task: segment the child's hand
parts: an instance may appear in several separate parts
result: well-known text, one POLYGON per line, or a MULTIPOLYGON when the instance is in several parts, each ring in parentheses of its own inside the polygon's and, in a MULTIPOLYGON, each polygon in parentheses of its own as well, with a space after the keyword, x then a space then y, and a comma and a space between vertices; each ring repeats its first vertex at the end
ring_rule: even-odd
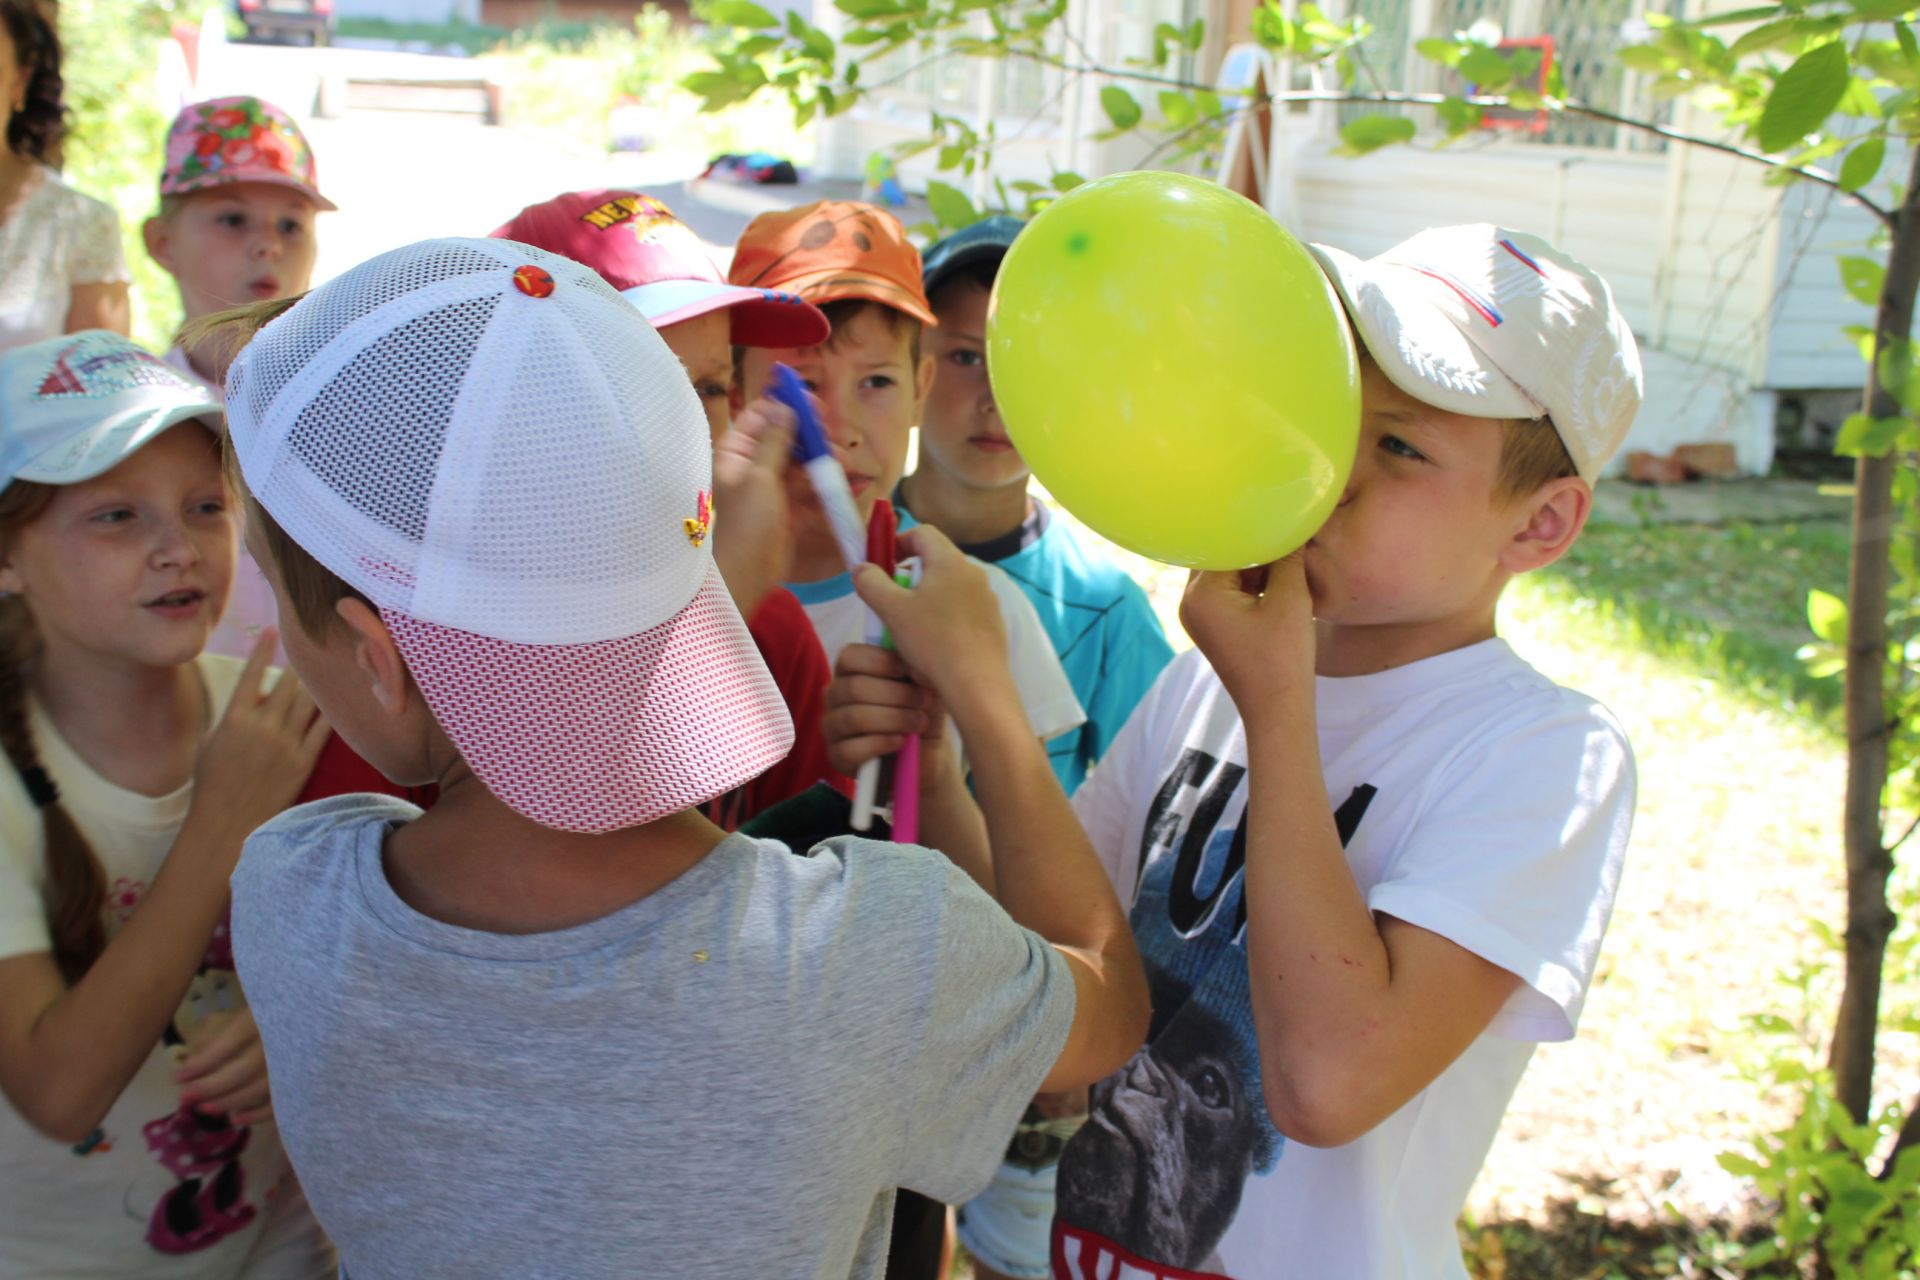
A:
POLYGON ((868 761, 896 752, 910 734, 918 734, 922 740, 922 779, 936 776, 946 750, 946 712, 936 693, 913 682, 898 654, 872 645, 854 644, 843 649, 835 664, 835 677, 825 692, 826 709, 821 721, 829 761, 835 770, 851 778, 868 761))
POLYGON ((792 567, 793 545, 786 475, 795 421, 791 408, 764 396, 736 416, 730 430, 715 444, 713 463, 714 504, 713 555, 738 610, 748 617, 767 593, 784 581, 792 567))
POLYGON ((853 578, 856 591, 888 628, 894 647, 918 682, 935 690, 957 713, 980 697, 999 698, 1012 687, 1004 625, 998 600, 982 567, 970 561, 942 533, 923 524, 900 535, 900 556, 919 555, 922 579, 913 589, 901 588, 874 566, 861 566, 853 578))
POLYGON ((268 664, 278 642, 277 630, 265 627, 256 641, 225 714, 202 750, 196 773, 194 806, 236 827, 242 838, 292 804, 312 772, 330 729, 295 674, 284 671, 271 691, 263 691, 268 664))
POLYGON ((241 1009, 234 1012, 213 1014, 201 1025, 175 1077, 182 1103, 208 1115, 224 1114, 238 1127, 272 1119, 271 1103, 266 1060, 255 1020, 249 1010, 241 1009))
POLYGON ((1315 650, 1312 603, 1301 555, 1296 553, 1272 564, 1248 570, 1223 572, 1194 571, 1190 576, 1180 607, 1181 622, 1213 667, 1245 719, 1255 719, 1277 698, 1312 694, 1315 650))

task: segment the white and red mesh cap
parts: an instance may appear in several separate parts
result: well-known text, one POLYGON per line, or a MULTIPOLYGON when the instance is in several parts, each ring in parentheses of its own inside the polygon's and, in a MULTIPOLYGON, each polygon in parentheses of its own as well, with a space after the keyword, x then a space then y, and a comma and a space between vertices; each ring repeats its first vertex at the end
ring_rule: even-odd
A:
POLYGON ((703 412, 680 363, 632 306, 588 268, 523 244, 497 239, 437 239, 384 253, 320 287, 260 332, 235 360, 227 379, 229 426, 252 495, 298 545, 376 604, 431 711, 483 784, 515 811, 557 830, 601 832, 633 826, 697 805, 758 775, 788 753, 794 732, 785 705, 714 566, 711 551, 710 442, 703 412))

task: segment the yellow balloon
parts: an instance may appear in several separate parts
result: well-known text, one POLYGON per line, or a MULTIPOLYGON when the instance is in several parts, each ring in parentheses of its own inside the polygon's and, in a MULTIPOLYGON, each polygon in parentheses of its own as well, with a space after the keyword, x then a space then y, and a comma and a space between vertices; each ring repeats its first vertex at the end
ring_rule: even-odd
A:
POLYGON ((1265 564, 1296 550, 1318 529, 1339 499, 1353 464, 1360 415, 1357 354, 1337 296, 1306 249, 1260 207, 1214 183, 1174 174, 1132 171, 1082 185, 1045 209, 1017 237, 1002 262, 989 304, 987 339, 991 386, 1012 440, 1041 482, 1074 516, 1119 545, 1166 563, 1219 571, 1265 564))

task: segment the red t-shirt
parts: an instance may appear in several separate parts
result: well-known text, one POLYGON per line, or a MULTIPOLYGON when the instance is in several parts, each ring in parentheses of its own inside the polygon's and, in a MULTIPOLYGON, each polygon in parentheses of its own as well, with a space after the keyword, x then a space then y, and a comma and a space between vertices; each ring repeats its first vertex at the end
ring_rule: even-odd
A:
POLYGON ((338 734, 330 735, 296 804, 348 794, 375 793, 395 796, 425 808, 430 807, 437 795, 436 786, 410 787, 393 784, 354 751, 338 734))
POLYGON ((765 598, 748 621, 748 629, 788 707, 795 728, 794 745, 788 756, 748 783, 708 803, 706 815, 718 825, 730 831, 770 807, 822 781, 850 792, 851 782, 833 770, 828 761, 821 726, 825 692, 832 670, 814 627, 797 598, 785 588, 776 588, 765 598))

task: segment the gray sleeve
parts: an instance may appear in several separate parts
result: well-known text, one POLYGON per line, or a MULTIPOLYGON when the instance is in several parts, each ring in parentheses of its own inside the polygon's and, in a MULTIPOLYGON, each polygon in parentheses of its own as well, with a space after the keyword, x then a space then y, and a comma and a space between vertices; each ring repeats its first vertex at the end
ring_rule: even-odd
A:
POLYGON ((898 1184, 947 1203, 962 1203, 983 1189, 1001 1161, 1016 1122, 1059 1056, 1074 1018, 1073 978, 1064 958, 1036 934, 1019 926, 967 876, 949 865, 944 907, 938 926, 939 943, 912 1086, 898 1184))

